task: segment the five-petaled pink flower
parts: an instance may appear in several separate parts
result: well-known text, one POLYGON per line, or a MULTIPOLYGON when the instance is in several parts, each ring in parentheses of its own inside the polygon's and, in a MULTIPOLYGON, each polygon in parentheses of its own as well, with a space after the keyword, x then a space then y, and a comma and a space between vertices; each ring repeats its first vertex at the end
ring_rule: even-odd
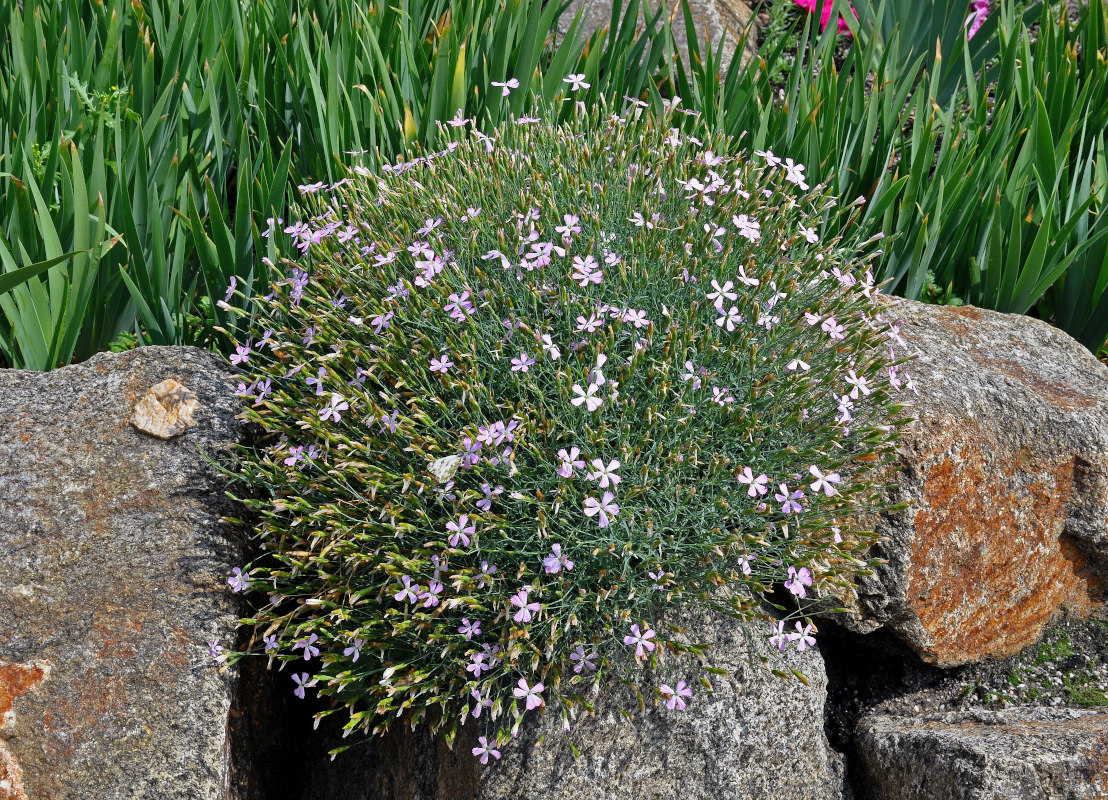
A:
POLYGON ((612 518, 619 514, 620 508, 614 501, 614 494, 610 491, 605 491, 601 500, 591 497, 587 498, 584 502, 584 512, 588 517, 599 516, 599 527, 602 528, 608 527, 612 518))
POLYGON ((563 448, 559 451, 558 456, 561 462, 557 471, 558 475, 564 478, 572 478, 574 468, 582 470, 586 467, 586 461, 579 459, 580 452, 577 447, 571 447, 569 451, 563 448))
POLYGON ((576 406, 585 405, 588 412, 593 412, 597 410, 603 402, 603 398, 595 396, 599 387, 598 384, 589 384, 587 391, 578 384, 573 384, 572 389, 576 396, 569 401, 576 406))
POLYGON ((740 483, 749 484, 748 494, 751 498, 759 495, 765 495, 768 491, 767 487, 769 482, 768 476, 764 473, 755 477, 750 467, 746 466, 737 478, 740 483))
MULTIPOLYGON (((501 755, 500 751, 494 748, 493 744, 490 744, 485 736, 480 736, 478 740, 480 746, 472 747, 472 754, 475 756, 480 756, 480 763, 487 764, 490 755, 496 759, 500 759, 501 755)), ((477 707, 479 709, 481 707, 479 703, 477 707)))
POLYGON ((475 535, 475 525, 470 523, 468 515, 462 514, 457 521, 448 522, 446 526, 447 530, 451 532, 449 539, 450 546, 457 548, 461 544, 469 547, 471 540, 471 536, 475 535))
POLYGON ((790 494, 788 487, 784 482, 779 485, 780 492, 774 495, 775 499, 783 504, 781 509, 782 513, 799 513, 802 509, 801 505, 796 501, 802 499, 804 495, 803 491, 798 489, 794 491, 790 494))
POLYGON ((656 644, 650 640, 655 637, 655 632, 651 629, 642 632, 638 624, 631 625, 631 634, 624 637, 624 644, 630 646, 634 645, 636 658, 640 658, 644 656, 645 651, 654 651, 656 644))
POLYGON ((552 552, 544 558, 543 563, 546 573, 551 574, 557 573, 563 570, 569 571, 573 569, 574 562, 568 559, 566 555, 562 553, 562 548, 560 543, 554 543, 551 547, 552 552))
POLYGON ((449 367, 454 366, 454 362, 450 360, 448 355, 444 354, 437 359, 432 358, 430 362, 430 368, 432 372, 440 372, 444 374, 448 371, 449 367))
POLYGON ((319 416, 323 421, 327 421, 329 417, 337 422, 341 419, 340 412, 349 409, 349 405, 341 395, 337 394, 332 394, 330 405, 319 412, 319 416))
POLYGON ((817 466, 813 465, 809 469, 810 474, 817 479, 811 485, 811 489, 817 493, 822 491, 829 497, 834 495, 837 491, 833 485, 841 482, 841 476, 837 473, 832 473, 825 476, 817 466))
POLYGON ((587 479, 598 481, 601 488, 613 488, 621 482, 621 477, 615 472, 621 465, 621 461, 614 459, 610 460, 609 464, 605 466, 602 459, 597 458, 591 461, 591 465, 594 471, 587 474, 587 479))
POLYGON ((816 643, 815 638, 809 634, 814 630, 810 624, 803 627, 800 621, 796 621, 795 625, 797 633, 788 633, 789 640, 797 642, 797 651, 803 651, 809 647, 813 647, 816 643))
POLYGON ((803 599, 807 597, 806 587, 811 586, 813 582, 811 574, 807 567, 802 567, 799 571, 790 566, 788 570, 788 578, 785 582, 785 587, 793 594, 803 599))
POLYGON ((513 358, 511 361, 511 371, 528 372, 530 367, 535 364, 536 360, 526 353, 521 352, 518 358, 513 358))
POLYGON ((522 678, 518 681, 517 687, 512 690, 516 698, 525 699, 527 710, 531 710, 545 704, 540 694, 545 688, 542 682, 537 683, 532 686, 528 686, 526 680, 522 678))
POLYGON ((588 88, 592 85, 585 82, 586 75, 584 73, 576 74, 570 73, 563 81, 571 84, 570 91, 577 91, 583 88, 588 88))
POLYGON ((670 710, 684 710, 686 707, 686 699, 692 697, 692 690, 688 688, 685 681, 682 680, 677 682, 676 687, 671 687, 667 684, 662 684, 659 688, 660 693, 666 701, 666 707, 670 710))
POLYGON ((532 617, 540 611, 540 604, 536 602, 528 602, 529 589, 523 586, 510 600, 511 605, 516 606, 519 610, 513 615, 513 620, 517 622, 527 622, 531 621, 532 617))
POLYGON ((738 324, 742 322, 743 317, 739 313, 737 306, 732 306, 727 312, 723 312, 722 307, 716 309, 722 315, 715 320, 716 326, 726 327, 727 332, 733 332, 736 328, 738 324))

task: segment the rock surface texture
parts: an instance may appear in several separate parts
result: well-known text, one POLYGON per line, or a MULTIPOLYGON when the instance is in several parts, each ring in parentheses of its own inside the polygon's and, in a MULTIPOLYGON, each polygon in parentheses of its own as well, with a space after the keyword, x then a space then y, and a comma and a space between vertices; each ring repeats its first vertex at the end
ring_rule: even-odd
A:
MULTIPOLYGON (((699 46, 703 51, 705 33, 715 50, 722 38, 724 45, 722 65, 724 70, 729 66, 737 43, 745 32, 749 32, 743 43, 742 64, 749 62, 757 53, 756 29, 750 23, 754 16, 752 9, 744 0, 688 0, 699 46)), ((560 33, 564 36, 572 22, 577 11, 581 11, 581 29, 585 38, 596 30, 611 25, 612 0, 572 0, 559 23, 560 33)), ((685 22, 678 0, 666 0, 666 15, 672 19, 672 29, 684 64, 689 64, 685 22)), ((657 12, 658 2, 647 3, 653 12, 657 12)), ((642 26, 642 14, 640 10, 639 27, 642 26)))
POLYGON ((772 675, 762 664, 752 665, 749 659, 767 651, 761 629, 750 643, 736 622, 723 616, 685 624, 693 640, 711 643, 710 662, 727 670, 728 676, 712 676, 715 693, 709 696, 699 688, 685 711, 656 707, 625 721, 618 710, 635 708, 634 696, 616 692, 598 701, 596 717, 579 721, 570 733, 581 754, 576 760, 560 732, 561 720, 553 715, 533 716, 514 742, 502 750, 502 759, 484 772, 478 797, 482 800, 575 800, 579 798, 635 798, 639 800, 714 800, 772 798, 779 800, 823 800, 842 797, 843 769, 840 756, 832 751, 822 728, 827 676, 818 651, 789 652, 785 661, 805 675, 811 686, 772 675))
POLYGON ((911 503, 907 510, 888 517, 877 526, 886 540, 876 548, 887 563, 860 584, 858 600, 845 623, 858 633, 887 628, 927 662, 944 667, 1010 656, 1034 644, 1051 621, 1064 611, 1079 619, 1099 613, 1103 606, 1108 546, 1108 369, 1072 338, 1043 322, 1020 315, 903 302, 884 311, 888 317, 901 319, 900 333, 908 344, 898 351, 918 353, 917 361, 905 367, 919 386, 914 422, 904 430, 898 465, 898 499, 911 503))
POLYGON ((1108 796, 1108 712, 1065 709, 1025 708, 1009 710, 942 713, 915 717, 869 716, 859 722, 857 746, 866 772, 861 782, 868 797, 883 800, 1008 800, 1028 798, 1039 800, 1102 800, 1108 796))
MULTIPOLYGON (((452 751, 424 734, 398 730, 360 750, 340 754, 336 761, 315 765, 318 777, 309 779, 311 800, 341 797, 351 800, 682 800, 837 800, 843 796, 843 760, 830 746, 824 732, 823 717, 827 686, 823 661, 817 650, 786 653, 784 665, 771 659, 774 668, 792 667, 803 673, 811 685, 773 675, 756 658, 766 651, 764 629, 750 630, 754 637, 749 643, 740 624, 722 615, 683 624, 691 641, 710 643, 709 662, 728 670, 727 677, 713 675, 714 695, 697 685, 685 711, 654 707, 649 696, 647 710, 639 713, 634 695, 619 682, 604 689, 593 701, 597 716, 580 715, 569 734, 581 757, 575 758, 563 735, 561 716, 539 710, 528 713, 516 737, 500 749, 502 757, 483 768, 470 752, 483 728, 473 719, 461 729, 452 751)), ((663 682, 665 678, 645 676, 646 687, 663 682)))
POLYGON ((214 456, 239 439, 238 406, 227 365, 219 356, 189 348, 147 348, 119 355, 101 354, 87 362, 45 374, 0 369, 0 800, 27 800, 243 797, 231 776, 234 671, 215 666, 205 643, 217 639, 228 645, 236 613, 225 582, 230 566, 241 563, 243 542, 229 535, 217 518, 230 511, 217 473, 206 465, 196 446, 214 456), (168 442, 143 433, 130 424, 137 401, 150 389, 171 377, 196 396, 195 423, 168 442))

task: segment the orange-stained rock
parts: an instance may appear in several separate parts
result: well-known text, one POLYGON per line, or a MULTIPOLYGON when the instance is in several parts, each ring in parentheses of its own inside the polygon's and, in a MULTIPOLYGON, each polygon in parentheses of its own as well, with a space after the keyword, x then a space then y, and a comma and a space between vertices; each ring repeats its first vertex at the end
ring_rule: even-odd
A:
MULTIPOLYGON (((12 709, 15 699, 35 689, 49 676, 50 662, 39 663, 33 662, 29 664, 8 664, 0 663, 0 736, 6 728, 15 728, 15 715, 12 709)), ((29 800, 24 790, 22 771, 14 757, 0 739, 0 800, 29 800)))
POLYGON ((1064 611, 1080 618, 1099 613, 1104 603, 1108 557, 1108 369, 1072 338, 1045 323, 1025 316, 905 302, 886 310, 886 317, 901 318, 899 354, 918 353, 917 360, 906 367, 918 386, 914 422, 905 429, 899 452, 896 497, 911 504, 905 511, 886 517, 877 529, 887 538, 875 550, 886 562, 873 577, 862 581, 848 626, 865 633, 882 626, 896 635, 927 661, 944 667, 1013 655, 1036 641, 1050 621, 1064 611))
POLYGON ((239 440, 243 430, 229 367, 220 356, 190 348, 146 348, 124 354, 99 354, 88 362, 47 373, 0 370, 0 800, 96 800, 112 798, 247 800, 267 795, 242 791, 230 773, 237 740, 233 708, 236 672, 213 663, 205 642, 217 638, 230 648, 238 610, 225 580, 232 567, 243 563, 244 538, 219 520, 233 510, 220 477, 197 448, 214 457, 239 440), (170 376, 177 376, 200 400, 195 424, 173 440, 152 439, 129 425, 136 399, 170 376))

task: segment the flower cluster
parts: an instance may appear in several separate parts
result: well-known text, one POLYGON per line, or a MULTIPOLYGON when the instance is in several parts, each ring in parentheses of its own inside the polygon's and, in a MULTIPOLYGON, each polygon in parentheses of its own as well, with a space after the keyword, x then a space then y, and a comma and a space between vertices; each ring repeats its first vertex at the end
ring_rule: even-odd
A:
POLYGON ((484 726, 476 756, 495 759, 526 713, 560 713, 566 726, 607 674, 633 678, 649 663, 655 704, 677 714, 696 700, 692 687, 709 679, 664 612, 675 605, 727 604, 738 618, 768 620, 766 594, 783 585, 797 605, 772 633, 776 647, 805 649, 815 642, 804 604, 849 584, 874 536, 853 523, 885 502, 866 475, 890 454, 910 380, 897 359, 900 338, 857 256, 819 238, 819 218, 834 201, 805 182, 803 165, 770 153, 725 156, 727 141, 704 141, 650 121, 601 111, 565 126, 508 123, 491 137, 454 126, 448 148, 304 196, 302 220, 285 227, 285 277, 253 309, 259 333, 236 345, 246 416, 266 430, 263 446, 242 449, 232 471, 257 522, 265 556, 228 578, 232 590, 256 592, 256 652, 293 664, 296 696, 311 687, 349 707, 348 728, 373 732, 426 719, 452 736, 464 722, 484 726))

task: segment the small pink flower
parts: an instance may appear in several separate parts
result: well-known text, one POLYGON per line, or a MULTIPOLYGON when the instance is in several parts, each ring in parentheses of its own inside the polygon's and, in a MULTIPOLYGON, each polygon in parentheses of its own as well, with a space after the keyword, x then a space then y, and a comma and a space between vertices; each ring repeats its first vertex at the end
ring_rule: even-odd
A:
POLYGON ((811 574, 807 567, 803 567, 798 571, 793 567, 790 566, 788 570, 788 580, 786 580, 784 585, 793 594, 803 599, 807 596, 806 591, 806 587, 812 586, 813 580, 811 574))
POLYGON ((544 688, 543 683, 539 682, 532 686, 528 686, 526 680, 522 678, 518 682, 517 687, 513 689, 513 694, 518 698, 525 700, 527 710, 531 710, 545 704, 540 695, 544 688))
POLYGON ((471 538, 475 533, 475 525, 470 523, 468 515, 461 515, 457 521, 448 522, 446 526, 447 530, 451 532, 449 539, 450 546, 457 548, 461 544, 466 546, 470 546, 471 538))
POLYGON ((667 700, 666 707, 670 710, 684 710, 686 707, 686 699, 692 697, 692 690, 686 686, 686 682, 682 680, 677 682, 676 687, 671 687, 667 684, 662 684, 659 688, 662 697, 667 700))
POLYGON ((519 590, 510 600, 511 605, 515 606, 519 609, 513 617, 514 621, 519 622, 530 622, 534 614, 537 614, 540 610, 540 604, 536 602, 528 602, 528 588, 524 587, 519 590))
POLYGON ((656 647, 655 642, 649 641, 655 637, 655 632, 649 628, 645 631, 641 631, 638 624, 631 625, 631 634, 624 637, 624 644, 630 646, 635 645, 635 654, 637 658, 643 657, 646 651, 653 651, 656 647))
POLYGON ((767 494, 769 481, 768 476, 764 473, 755 477, 750 467, 745 467, 737 479, 741 483, 750 485, 747 494, 751 497, 767 494))
POLYGON ((601 500, 591 497, 587 498, 584 502, 584 512, 588 517, 598 516, 599 528, 605 528, 609 526, 611 519, 618 515, 620 508, 614 501, 614 494, 610 491, 605 491, 601 500))
MULTIPOLYGON (((480 764, 487 764, 490 755, 496 759, 500 759, 501 755, 500 751, 494 748, 493 744, 490 744, 485 736, 480 736, 478 740, 479 746, 471 748, 473 756, 480 756, 480 764)), ((482 708, 480 704, 476 708, 478 709, 482 708)))

